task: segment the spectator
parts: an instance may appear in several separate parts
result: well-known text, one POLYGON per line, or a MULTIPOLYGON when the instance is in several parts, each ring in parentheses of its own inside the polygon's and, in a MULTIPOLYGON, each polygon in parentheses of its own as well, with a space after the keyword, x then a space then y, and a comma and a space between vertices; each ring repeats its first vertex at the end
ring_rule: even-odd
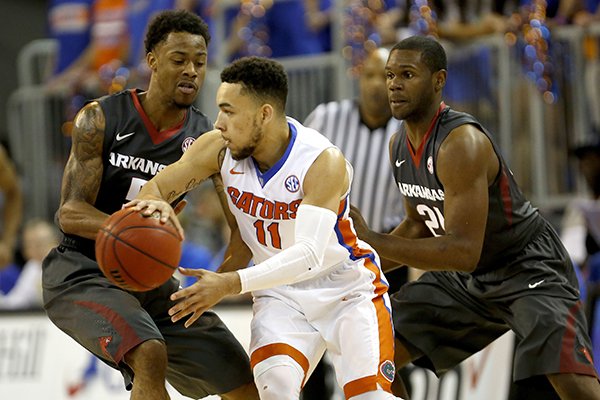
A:
POLYGON ((243 3, 239 10, 226 10, 226 20, 230 21, 226 50, 227 58, 231 60, 242 56, 255 55, 277 58, 282 57, 315 54, 331 51, 330 16, 331 0, 287 0, 272 3, 257 1, 243 3))
POLYGON ((2 218, 0 222, 0 270, 9 265, 14 257, 17 243, 18 230, 21 224, 23 203, 21 188, 14 163, 10 158, 5 148, 0 143, 0 206, 2 209, 2 218))
MULTIPOLYGON (((186 234, 182 249, 181 266, 187 268, 200 268, 215 271, 220 265, 223 260, 223 252, 228 241, 230 230, 217 194, 211 182, 205 181, 188 196, 189 204, 179 216, 182 224, 185 228, 186 234)), ((178 276, 184 288, 194 283, 197 279, 187 276, 178 276)))
POLYGON ((600 206, 600 142, 596 141, 592 141, 581 145, 575 148, 573 154, 578 158, 578 168, 585 181, 587 190, 590 195, 585 198, 578 198, 567 205, 562 221, 561 238, 571 257, 576 263, 585 269, 588 257, 594 254, 600 250, 600 246, 597 239, 588 228, 592 227, 589 224, 590 220, 586 220, 586 210, 588 216, 591 216, 594 210, 600 206))
POLYGON ((11 290, 16 283, 21 270, 20 266, 14 260, 18 246, 17 242, 19 228, 21 223, 23 202, 21 188, 15 166, 4 146, 0 143, 0 207, 1 211, 0 222, 0 292, 5 293, 11 290))
MULTIPOLYGON (((127 26, 127 0, 93 0, 91 6, 90 29, 89 43, 68 66, 62 66, 62 70, 47 83, 49 91, 68 93, 78 89, 89 97, 93 97, 105 94, 110 90, 113 80, 119 72, 118 68, 122 66, 127 57, 127 52, 130 45, 127 26)), ((60 53, 68 49, 69 53, 71 60, 76 53, 68 46, 60 46, 60 53)), ((84 42, 83 28, 77 36, 78 41, 84 42)), ((84 25, 85 19, 82 15, 80 24, 84 25)), ((122 82, 118 81, 121 89, 125 86, 122 82)), ((80 14, 85 14, 81 5, 80 14)), ((80 45, 77 50, 82 50, 80 45)), ((67 7, 64 3, 61 7, 67 7)), ((118 91, 114 87, 112 91, 118 91)))
POLYGON ((573 21, 576 25, 582 26, 586 31, 586 35, 584 39, 585 75, 585 85, 588 103, 589 114, 594 128, 600 130, 600 113, 597 111, 600 110, 600 58, 599 54, 600 48, 600 40, 597 35, 589 34, 588 30, 591 26, 600 24, 600 0, 587 0, 583 9, 577 11, 574 16, 573 21))
POLYGON ((49 35, 58 42, 58 50, 56 56, 53 75, 60 75, 68 69, 85 50, 89 44, 91 36, 92 10, 94 0, 51 0, 49 6, 48 13, 49 35))
POLYGON ((22 241, 23 253, 26 261, 15 285, 8 293, 0 295, 0 309, 18 309, 41 308, 43 303, 42 298, 42 288, 41 284, 42 262, 44 258, 52 248, 58 245, 58 233, 52 224, 42 220, 32 220, 24 225, 22 241))

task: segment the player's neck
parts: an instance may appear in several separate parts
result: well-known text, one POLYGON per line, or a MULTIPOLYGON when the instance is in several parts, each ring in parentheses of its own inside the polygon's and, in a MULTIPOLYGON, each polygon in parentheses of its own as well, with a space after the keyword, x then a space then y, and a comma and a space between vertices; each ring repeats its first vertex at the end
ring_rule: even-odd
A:
POLYGON ((408 119, 405 120, 408 136, 412 145, 418 147, 423 139, 430 131, 434 125, 435 121, 442 109, 446 105, 442 102, 440 103, 436 103, 435 107, 429 107, 424 113, 419 115, 414 118, 408 119))
POLYGON ((276 127, 266 129, 265 133, 259 144, 256 148, 252 156, 258 165, 258 168, 263 172, 267 171, 281 159, 285 153, 289 144, 291 137, 291 132, 286 120, 284 118, 283 122, 278 122, 276 127))
POLYGON ((155 128, 160 132, 160 131, 171 128, 181 122, 185 115, 187 109, 175 106, 172 102, 166 102, 148 92, 144 92, 138 96, 143 109, 155 128))

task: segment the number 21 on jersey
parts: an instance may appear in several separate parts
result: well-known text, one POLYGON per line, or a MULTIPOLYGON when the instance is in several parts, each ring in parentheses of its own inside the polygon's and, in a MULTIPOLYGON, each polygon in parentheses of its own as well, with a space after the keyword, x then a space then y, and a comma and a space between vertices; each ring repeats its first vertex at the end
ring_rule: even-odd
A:
POLYGON ((445 232, 444 216, 438 207, 433 206, 433 207, 423 204, 418 204, 416 209, 419 214, 424 217, 424 222, 434 236, 442 236, 445 232))

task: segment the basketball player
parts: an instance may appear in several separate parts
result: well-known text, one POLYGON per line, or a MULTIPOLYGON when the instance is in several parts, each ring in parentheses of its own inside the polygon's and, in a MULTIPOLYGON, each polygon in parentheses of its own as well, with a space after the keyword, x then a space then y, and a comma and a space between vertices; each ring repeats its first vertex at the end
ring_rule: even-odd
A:
POLYGON ((169 312, 175 322, 191 315, 186 322, 187 327, 226 295, 252 292, 254 299, 254 316, 251 327, 251 363, 261 400, 297 400, 302 386, 327 348, 335 368, 337 379, 347 399, 360 400, 396 399, 389 391, 394 372, 393 355, 393 331, 388 307, 387 284, 380 270, 378 257, 367 244, 357 239, 348 216, 352 169, 340 151, 319 133, 286 116, 287 78, 281 65, 273 60, 252 57, 239 59, 223 70, 217 96, 219 112, 214 131, 202 135, 179 161, 167 167, 143 187, 137 199, 129 203, 148 215, 159 209, 163 221, 176 218, 169 203, 211 175, 221 172, 230 208, 235 217, 245 244, 251 249, 255 265, 245 269, 221 273, 193 270, 183 271, 198 278, 195 284, 172 295, 178 302, 169 312))
POLYGON ((150 22, 146 37, 147 64, 152 71, 148 91, 132 90, 105 97, 87 104, 77 114, 74 123, 72 150, 64 172, 61 205, 56 217, 64 235, 61 245, 54 249, 44 261, 43 272, 44 302, 49 317, 57 326, 106 363, 122 372, 127 388, 131 388, 131 400, 163 400, 169 398, 165 385, 165 378, 183 395, 196 399, 219 393, 223 399, 245 400, 258 398, 246 352, 218 317, 212 312, 206 313, 187 329, 182 323, 172 323, 167 312, 174 303, 168 297, 180 287, 178 281, 172 279, 157 289, 141 293, 127 292, 111 284, 100 271, 94 256, 94 239, 103 222, 129 200, 133 199, 143 185, 165 166, 179 159, 197 137, 211 128, 211 122, 192 105, 205 78, 209 35, 207 26, 199 17, 184 11, 164 11, 150 22))
MULTIPOLYGON (((304 125, 320 132, 341 150, 356 172, 352 182, 352 204, 365 211, 365 218, 374 231, 389 232, 400 222, 404 214, 402 198, 399 191, 394 187, 392 174, 386 157, 380 155, 386 153, 390 138, 399 128, 400 122, 392 117, 385 89, 386 80, 385 67, 389 50, 380 47, 366 56, 359 69, 358 84, 358 97, 319 104, 305 120, 304 125)), ((326 374, 330 371, 321 362, 304 388, 304 393, 326 391, 326 385, 318 381, 321 376, 326 374)), ((385 275, 390 285, 387 293, 392 294, 408 279, 408 268, 398 268, 385 275)))
POLYGON ((396 343, 396 364, 401 367, 412 361, 441 374, 483 348, 511 328, 518 338, 514 364, 514 380, 545 374, 562 399, 600 399, 600 388, 591 357, 591 347, 575 274, 568 255, 552 227, 524 197, 488 132, 470 115, 454 111, 445 105, 441 96, 447 77, 445 52, 437 41, 424 37, 410 37, 393 46, 386 65, 388 98, 394 117, 403 121, 402 128, 390 141, 390 157, 396 182, 405 198, 407 217, 390 235, 370 231, 358 213, 353 212, 359 236, 374 246, 384 259, 428 271, 417 281, 406 284, 392 298, 396 343))

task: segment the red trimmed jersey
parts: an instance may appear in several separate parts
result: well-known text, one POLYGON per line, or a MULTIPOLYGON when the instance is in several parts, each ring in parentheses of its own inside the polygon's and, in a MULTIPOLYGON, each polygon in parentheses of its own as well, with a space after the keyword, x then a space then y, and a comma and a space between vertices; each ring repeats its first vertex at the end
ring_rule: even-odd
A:
POLYGON ((465 124, 471 124, 486 135, 491 142, 500 164, 499 174, 489 188, 489 209, 482 252, 477 271, 490 270, 505 265, 504 261, 517 254, 528 244, 538 230, 543 221, 539 213, 523 195, 492 137, 474 117, 468 114, 455 111, 442 105, 441 109, 419 148, 413 151, 407 139, 406 124, 402 124, 398 133, 393 139, 391 163, 395 180, 401 193, 420 215, 433 236, 445 235, 444 224, 444 188, 438 178, 436 170, 437 154, 442 143, 455 128, 465 124))
POLYGON ((169 129, 158 132, 142 108, 138 95, 142 91, 126 90, 119 93, 103 97, 98 101, 104 113, 106 120, 103 153, 103 176, 95 207, 104 212, 110 214, 122 208, 123 204, 135 198, 142 186, 168 165, 178 160, 199 135, 212 129, 212 125, 209 119, 193 106, 188 108, 182 121, 169 129))

